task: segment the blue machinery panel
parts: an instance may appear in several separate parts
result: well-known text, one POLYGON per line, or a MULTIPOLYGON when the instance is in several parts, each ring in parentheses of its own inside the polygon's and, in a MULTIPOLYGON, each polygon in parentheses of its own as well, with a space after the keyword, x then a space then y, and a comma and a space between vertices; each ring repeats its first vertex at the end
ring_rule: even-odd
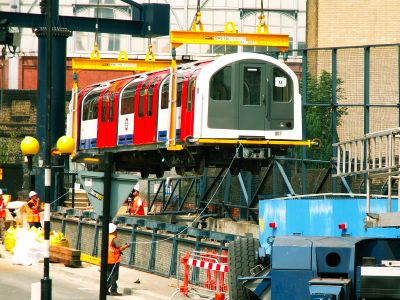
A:
MULTIPOLYGON (((366 201, 365 197, 361 198, 340 198, 339 196, 335 198, 326 198, 322 196, 320 197, 281 200, 283 199, 261 200, 259 203, 259 239, 262 247, 268 250, 270 245, 266 242, 269 236, 289 236, 293 235, 312 236, 324 236, 337 237, 345 235, 361 237, 377 237, 396 238, 400 236, 400 229, 396 228, 364 228, 364 219, 366 216, 366 201), (339 229, 338 224, 346 224, 346 230, 339 229), (276 221, 276 228, 270 228, 269 224, 276 221)), ((371 212, 378 213, 387 212, 387 198, 373 198, 371 201, 371 212)), ((392 198, 392 211, 397 211, 397 198, 392 198)))

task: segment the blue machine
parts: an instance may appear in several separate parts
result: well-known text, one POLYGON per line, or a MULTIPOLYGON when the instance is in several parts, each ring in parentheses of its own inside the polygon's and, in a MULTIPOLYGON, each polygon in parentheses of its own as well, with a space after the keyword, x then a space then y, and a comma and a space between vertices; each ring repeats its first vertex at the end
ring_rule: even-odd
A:
POLYGON ((313 237, 292 236, 288 237, 276 237, 272 245, 272 267, 270 271, 271 285, 271 300, 303 299, 346 300, 363 298, 368 299, 400 299, 400 239, 370 238, 340 237, 313 237))
MULTIPOLYGON (((260 244, 259 257, 270 258, 270 270, 257 274, 254 280, 243 277, 245 288, 250 299, 268 299, 277 300, 298 299, 329 300, 372 299, 400 299, 400 228, 365 228, 364 219, 367 213, 365 196, 343 197, 336 195, 317 195, 313 197, 298 199, 280 199, 264 200, 259 202, 259 240, 260 244)), ((371 212, 385 212, 388 208, 388 198, 373 198, 371 202, 371 212)), ((397 211, 397 198, 393 198, 391 207, 393 211, 397 211)))

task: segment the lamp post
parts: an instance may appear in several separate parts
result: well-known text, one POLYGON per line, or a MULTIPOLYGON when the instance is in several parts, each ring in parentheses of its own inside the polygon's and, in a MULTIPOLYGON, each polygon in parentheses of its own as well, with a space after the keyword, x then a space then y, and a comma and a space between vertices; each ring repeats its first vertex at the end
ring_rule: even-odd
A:
MULTIPOLYGON (((62 157, 64 166, 64 181, 65 179, 65 174, 69 172, 69 167, 68 162, 69 164, 68 156, 72 154, 74 152, 75 148, 75 144, 74 139, 68 136, 63 136, 58 139, 58 140, 56 144, 57 149, 62 157)), ((72 195, 72 208, 74 208, 74 190, 73 188, 72 195)))
POLYGON ((29 182, 29 190, 35 190, 35 177, 33 173, 32 172, 32 164, 33 166, 32 160, 33 156, 37 154, 39 151, 39 143, 37 139, 33 137, 29 136, 27 136, 21 141, 20 146, 20 148, 23 154, 27 157, 28 161, 29 182))

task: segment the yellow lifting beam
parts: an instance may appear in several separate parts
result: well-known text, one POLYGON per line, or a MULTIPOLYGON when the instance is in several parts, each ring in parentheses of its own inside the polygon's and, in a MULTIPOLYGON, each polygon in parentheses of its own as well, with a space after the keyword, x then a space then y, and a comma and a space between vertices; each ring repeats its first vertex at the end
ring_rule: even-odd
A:
POLYGON ((127 51, 120 51, 117 59, 108 58, 104 59, 100 58, 100 54, 96 47, 92 52, 90 58, 72 58, 72 70, 96 70, 129 71, 153 71, 168 68, 172 65, 170 60, 156 60, 150 46, 145 60, 134 59, 128 59, 127 51))
POLYGON ((289 42, 289 35, 262 33, 252 33, 222 32, 189 31, 170 31, 170 38, 172 47, 177 48, 184 44, 200 44, 223 45, 250 46, 258 46, 277 47, 281 52, 285 52, 288 50, 289 42))
POLYGON ((302 146, 313 147, 317 148, 321 145, 321 141, 319 139, 299 141, 293 140, 247 140, 225 139, 210 139, 201 138, 197 139, 192 139, 191 142, 195 142, 199 144, 231 144, 254 145, 260 145, 283 146, 302 146))
POLYGON ((147 61, 143 60, 136 60, 102 59, 75 58, 72 58, 72 70, 97 70, 130 71, 153 71, 168 68, 171 66, 171 61, 167 60, 162 61, 152 60, 147 61))

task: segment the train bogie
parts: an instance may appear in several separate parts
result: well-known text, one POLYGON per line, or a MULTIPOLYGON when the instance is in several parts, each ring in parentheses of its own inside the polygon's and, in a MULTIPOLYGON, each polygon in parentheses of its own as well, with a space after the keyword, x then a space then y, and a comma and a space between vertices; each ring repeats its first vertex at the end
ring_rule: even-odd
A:
POLYGON ((79 102, 78 146, 76 160, 89 156, 101 155, 105 151, 115 152, 115 168, 121 170, 141 171, 144 176, 153 173, 161 176, 164 170, 174 167, 179 174, 192 169, 200 174, 206 166, 227 166, 231 165, 232 169, 248 169, 255 172, 267 162, 269 156, 288 149, 284 142, 273 145, 268 141, 301 140, 302 135, 301 114, 301 102, 297 77, 286 65, 269 56, 252 53, 239 53, 222 56, 210 61, 192 63, 180 66, 176 74, 176 98, 175 113, 171 114, 171 77, 170 69, 130 76, 99 84, 83 90, 78 98, 79 102), (178 145, 182 145, 183 151, 169 151, 171 141, 178 145), (170 127, 172 114, 175 118, 175 126, 170 127), (170 133, 172 127, 176 134, 170 133))

